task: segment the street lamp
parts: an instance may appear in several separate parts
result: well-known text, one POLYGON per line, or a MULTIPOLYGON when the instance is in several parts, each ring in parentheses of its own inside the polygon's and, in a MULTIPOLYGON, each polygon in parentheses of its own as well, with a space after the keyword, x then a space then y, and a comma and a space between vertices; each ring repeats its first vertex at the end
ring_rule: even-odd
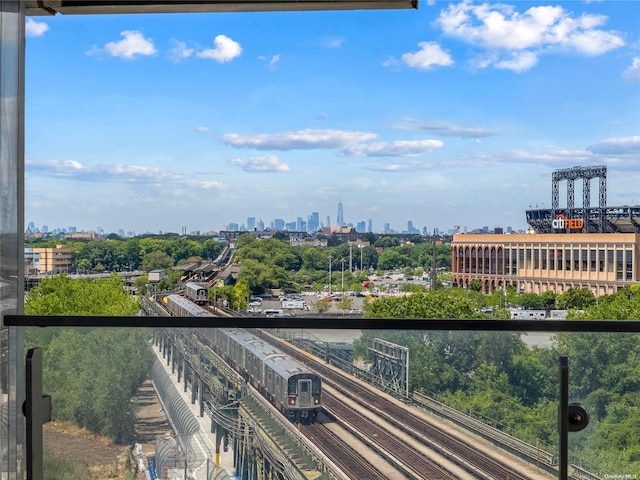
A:
POLYGON ((331 262, 332 260, 332 256, 330 255, 328 256, 329 260, 329 295, 331 295, 331 288, 332 278, 331 274, 332 272, 331 268, 332 264, 331 262))
POLYGON ((341 273, 341 289, 343 293, 344 291, 344 266, 345 260, 344 257, 341 261, 342 270, 341 273))
POLYGON ((360 250, 361 255, 360 270, 362 273, 363 269, 363 251, 364 245, 359 244, 358 247, 360 250))

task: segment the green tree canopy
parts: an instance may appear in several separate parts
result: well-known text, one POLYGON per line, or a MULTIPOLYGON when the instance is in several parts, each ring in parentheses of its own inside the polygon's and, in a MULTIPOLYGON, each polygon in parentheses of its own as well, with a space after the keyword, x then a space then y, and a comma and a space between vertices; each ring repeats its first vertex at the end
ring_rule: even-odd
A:
MULTIPOLYGON (((55 419, 72 421, 81 427, 104 434, 119 442, 128 442, 132 440, 135 414, 131 400, 137 389, 148 373, 152 356, 148 344, 149 333, 142 330, 93 328, 64 329, 48 327, 47 329, 29 328, 25 335, 25 345, 43 347, 44 390, 52 396, 53 414, 55 419)), ((25 313, 32 315, 68 315, 123 316, 135 315, 138 309, 138 303, 124 291, 122 279, 115 274, 105 280, 83 279, 72 279, 64 274, 45 279, 28 293, 25 303, 25 313)))
POLYGON ((152 251, 147 254, 143 257, 142 264, 141 266, 143 270, 148 272, 152 270, 161 269, 166 269, 171 267, 175 264, 172 259, 168 254, 158 250, 159 251, 152 251))

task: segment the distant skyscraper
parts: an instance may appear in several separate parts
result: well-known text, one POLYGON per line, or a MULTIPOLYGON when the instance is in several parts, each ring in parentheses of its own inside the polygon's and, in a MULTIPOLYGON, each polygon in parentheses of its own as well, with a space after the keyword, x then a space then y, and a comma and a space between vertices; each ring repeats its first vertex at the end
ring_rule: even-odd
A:
POLYGON ((388 223, 384 223, 384 225, 383 229, 385 232, 389 232, 391 231, 390 224, 388 223))
POLYGON ((71 226, 69 227, 68 228, 68 232, 71 233, 77 233, 77 230, 75 226, 71 226))
POLYGON ((248 217, 247 220, 247 230, 252 231, 254 231, 256 226, 256 221, 255 217, 248 217))
POLYGON ((259 219, 257 223, 257 230, 260 231, 264 231, 264 223, 262 219, 259 219))
POLYGON ((229 223, 228 226, 228 230, 231 231, 238 231, 239 229, 239 225, 236 223, 229 223))
POLYGON ((320 225, 319 217, 319 213, 317 212, 312 212, 312 213, 308 220, 308 230, 309 232, 313 232, 317 231, 320 225))
POLYGON ((326 227, 330 227, 331 226, 330 217, 331 216, 327 216, 326 219, 326 227))
POLYGON ((366 222, 364 221, 360 221, 362 222, 358 222, 356 229, 357 232, 360 233, 365 233, 366 229, 366 222))
POLYGON ((341 200, 341 196, 338 204, 337 217, 337 224, 338 226, 342 226, 346 223, 344 223, 343 210, 343 206, 341 200))
POLYGON ((285 221, 282 219, 274 219, 273 223, 274 227, 275 230, 280 231, 284 230, 285 226, 285 221))

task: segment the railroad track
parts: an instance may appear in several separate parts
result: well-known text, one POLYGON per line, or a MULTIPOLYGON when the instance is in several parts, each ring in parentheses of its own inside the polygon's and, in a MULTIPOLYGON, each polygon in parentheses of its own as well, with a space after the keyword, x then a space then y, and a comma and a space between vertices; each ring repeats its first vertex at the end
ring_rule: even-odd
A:
MULTIPOLYGON (((353 400, 364 405, 379 416, 395 425, 406 433, 480 478, 507 480, 529 480, 530 477, 523 475, 507 465, 477 450, 475 446, 443 431, 416 415, 399 406, 394 402, 370 390, 359 383, 343 376, 315 360, 310 354, 301 353, 286 342, 282 342, 279 346, 289 354, 308 364, 313 363, 311 367, 323 376, 323 380, 353 400)), ((326 391, 323 397, 323 402, 326 406, 326 391)), ((257 332, 258 335, 267 336, 262 332, 257 332)))
POLYGON ((386 476, 382 474, 378 468, 373 465, 351 447, 339 438, 330 430, 324 425, 320 423, 315 423, 310 425, 303 425, 300 430, 305 436, 313 441, 320 449, 326 455, 350 478, 356 480, 386 480, 386 476))
POLYGON ((443 431, 387 399, 369 391, 358 383, 345 379, 338 379, 339 384, 335 387, 354 400, 367 405, 370 410, 374 411, 381 417, 397 425, 407 433, 417 439, 426 443, 433 449, 455 461, 460 458, 460 465, 467 469, 472 468, 472 473, 480 474, 489 478, 494 478, 502 480, 528 480, 528 478, 510 468, 465 442, 443 431))
POLYGON ((361 436, 366 437, 365 441, 398 469, 402 471, 407 479, 456 480, 456 477, 399 439, 395 435, 376 424, 353 408, 348 406, 325 391, 323 397, 325 409, 335 418, 345 422, 361 436))

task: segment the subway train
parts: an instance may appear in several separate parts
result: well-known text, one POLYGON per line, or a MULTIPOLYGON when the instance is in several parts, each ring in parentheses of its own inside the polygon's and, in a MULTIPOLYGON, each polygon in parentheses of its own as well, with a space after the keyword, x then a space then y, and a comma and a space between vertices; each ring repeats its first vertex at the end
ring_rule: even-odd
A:
POLYGON ((197 284, 193 282, 188 282, 185 286, 185 296, 190 300, 198 305, 209 304, 208 292, 207 288, 197 284))
MULTIPOLYGON (((322 382, 320 377, 305 366, 262 339, 242 329, 226 328, 201 328, 194 329, 202 340, 219 354, 273 405, 293 423, 313 423, 322 407, 322 382)), ((180 295, 173 294, 165 297, 167 307, 173 316, 211 316, 211 313, 180 295)))

